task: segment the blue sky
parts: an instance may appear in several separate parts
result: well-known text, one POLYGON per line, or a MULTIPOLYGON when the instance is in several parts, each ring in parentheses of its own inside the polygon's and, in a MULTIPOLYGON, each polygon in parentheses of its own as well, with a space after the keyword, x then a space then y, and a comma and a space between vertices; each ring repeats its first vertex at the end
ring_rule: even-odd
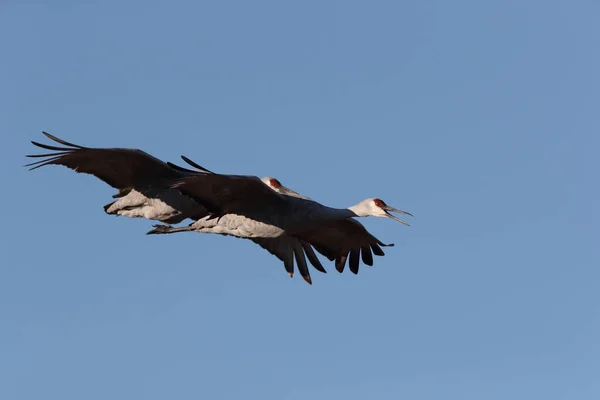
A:
POLYGON ((0 64, 3 208, 0 280, 0 399, 258 398, 265 399, 600 399, 600 249, 599 245, 600 55, 599 5, 593 1, 415 2, 147 1, 19 2, 8 0, 0 5, 2 60, 0 64), (345 207, 372 196, 415 214, 410 229, 389 219, 362 221, 380 240, 397 244, 357 276, 337 273, 329 262, 326 275, 313 272, 313 286, 288 278, 280 262, 254 244, 238 239, 197 234, 145 237, 151 222, 106 216, 101 206, 111 201, 112 189, 95 178, 54 166, 28 173, 23 156, 34 151, 28 141, 42 139, 41 129, 83 146, 138 147, 160 158, 176 161, 181 153, 218 172, 274 176, 293 189, 331 206, 345 207))

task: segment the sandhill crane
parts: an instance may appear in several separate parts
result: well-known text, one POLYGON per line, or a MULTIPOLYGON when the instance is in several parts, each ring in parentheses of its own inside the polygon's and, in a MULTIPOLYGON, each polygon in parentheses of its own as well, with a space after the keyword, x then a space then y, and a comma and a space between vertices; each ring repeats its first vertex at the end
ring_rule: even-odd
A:
MULTIPOLYGON (((186 231, 208 232, 219 229, 252 239, 278 237, 285 234, 299 238, 310 244, 329 259, 335 262, 336 269, 341 273, 349 256, 349 269, 356 274, 359 269, 359 257, 368 265, 373 265, 372 253, 381 256, 385 254, 380 246, 394 246, 384 244, 368 232, 354 217, 374 216, 391 218, 404 224, 409 225, 389 212, 395 212, 407 215, 412 214, 390 207, 379 198, 370 198, 346 209, 336 209, 324 206, 281 185, 276 179, 248 176, 220 175, 209 172, 198 176, 186 177, 178 180, 171 185, 217 213, 200 219, 186 227, 155 226, 154 230, 148 233, 172 233, 186 231), (264 183, 270 186, 272 190, 266 189, 264 183)), ((200 167, 187 158, 182 156, 185 161, 194 166, 200 167)))
MULTIPOLYGON (((187 218, 198 219, 206 218, 211 214, 208 210, 189 197, 181 194, 179 190, 168 188, 165 183, 188 176, 195 176, 211 172, 192 162, 196 170, 189 170, 170 163, 166 163, 138 149, 110 148, 90 148, 72 144, 43 131, 45 136, 66 147, 51 146, 32 141, 35 146, 56 152, 43 154, 30 155, 26 157, 42 158, 42 160, 28 164, 32 170, 46 165, 63 165, 77 172, 90 174, 95 176, 119 191, 114 197, 119 199, 103 207, 107 213, 134 218, 143 218, 170 223, 177 223, 187 218)), ((285 235, 275 238, 257 238, 253 241, 283 261, 286 270, 291 277, 294 272, 294 259, 303 278, 310 284, 311 280, 305 256, 318 271, 326 272, 311 246, 302 240, 285 235)), ((224 233, 218 225, 212 233, 224 233)), ((270 186, 271 178, 264 178, 266 184, 270 186)), ((235 232, 226 233, 235 237, 235 232)))

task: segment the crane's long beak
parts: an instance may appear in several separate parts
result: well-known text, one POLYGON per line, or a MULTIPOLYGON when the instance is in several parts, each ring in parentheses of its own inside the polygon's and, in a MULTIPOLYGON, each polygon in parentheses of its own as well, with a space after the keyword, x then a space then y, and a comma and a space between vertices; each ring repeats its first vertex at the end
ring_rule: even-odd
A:
POLYGON ((387 216, 393 219, 406 225, 406 226, 410 226, 411 225, 401 219, 389 213, 392 212, 399 213, 410 216, 412 217, 413 215, 411 213, 391 207, 386 205, 382 209, 386 212, 387 216))

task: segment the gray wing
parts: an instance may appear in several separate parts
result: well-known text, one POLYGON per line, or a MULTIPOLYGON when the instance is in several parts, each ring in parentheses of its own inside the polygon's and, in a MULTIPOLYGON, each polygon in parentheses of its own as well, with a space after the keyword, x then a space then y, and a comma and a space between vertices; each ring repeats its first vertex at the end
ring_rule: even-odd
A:
POLYGON ((294 273, 294 260, 295 258, 300 274, 307 283, 312 284, 312 281, 305 256, 307 257, 314 268, 321 272, 327 273, 318 259, 313 249, 309 244, 298 239, 287 235, 284 235, 277 238, 251 238, 251 240, 274 255, 282 261, 287 272, 292 277, 294 273))
POLYGON ((384 244, 367 231, 365 227, 357 221, 352 219, 330 221, 316 228, 293 233, 295 236, 310 244, 319 252, 325 256, 331 261, 335 261, 335 267, 339 272, 343 272, 347 260, 349 257, 349 268, 354 274, 358 274, 361 257, 364 264, 371 266, 373 265, 373 254, 380 256, 384 256, 385 254, 380 246, 393 246, 393 244, 384 244))

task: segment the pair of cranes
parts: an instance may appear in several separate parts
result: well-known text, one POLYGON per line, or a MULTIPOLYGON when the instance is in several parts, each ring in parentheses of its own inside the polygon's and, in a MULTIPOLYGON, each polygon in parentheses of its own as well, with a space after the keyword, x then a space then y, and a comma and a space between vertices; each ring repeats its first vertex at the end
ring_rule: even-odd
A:
POLYGON ((134 218, 144 218, 165 223, 154 226, 147 234, 167 234, 185 231, 220 234, 249 239, 280 259, 291 278, 294 273, 294 259, 301 277, 311 285, 312 281, 306 259, 320 272, 326 272, 314 250, 334 262, 337 270, 342 273, 347 262, 352 273, 358 274, 360 261, 369 266, 373 265, 373 255, 384 256, 382 247, 394 245, 383 243, 372 235, 354 218, 372 216, 390 218, 407 225, 405 221, 391 214, 391 212, 413 216, 408 212, 393 208, 378 198, 370 198, 346 209, 327 207, 284 186, 276 178, 219 174, 206 169, 184 156, 181 158, 193 169, 185 168, 169 162, 164 162, 138 149, 112 148, 89 148, 70 143, 45 132, 41 133, 63 147, 31 141, 33 145, 53 152, 26 156, 41 159, 26 165, 32 170, 47 165, 61 165, 81 173, 91 174, 118 190, 114 201, 104 206, 105 213, 134 218), (187 219, 194 221, 187 226, 177 227, 171 226, 187 219))

